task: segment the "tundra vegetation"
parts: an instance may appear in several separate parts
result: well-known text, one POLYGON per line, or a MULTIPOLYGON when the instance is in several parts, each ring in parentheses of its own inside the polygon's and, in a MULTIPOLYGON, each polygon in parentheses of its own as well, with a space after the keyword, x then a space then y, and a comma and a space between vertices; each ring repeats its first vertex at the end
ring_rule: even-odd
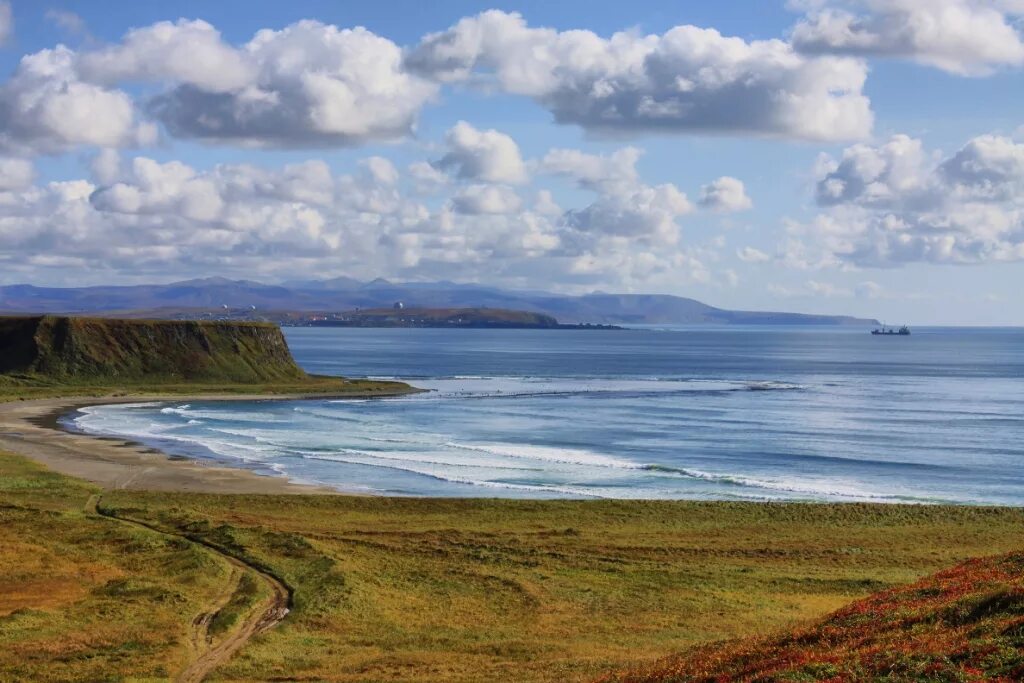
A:
POLYGON ((0 671, 0 679, 85 681, 168 677, 187 664, 193 619, 214 604, 223 604, 209 628, 215 640, 258 600, 260 587, 231 578, 231 567, 195 541, 204 541, 275 573, 295 592, 291 611, 281 624, 257 636, 211 676, 212 680, 494 680, 553 681, 590 679, 711 641, 772 634, 814 619, 875 592, 894 588, 971 558, 1018 549, 1024 513, 1018 509, 969 507, 610 501, 519 501, 379 498, 375 497, 175 494, 128 491, 104 492, 98 506, 107 514, 145 522, 154 528, 129 525, 86 511, 95 487, 48 471, 16 455, 0 454, 0 671))

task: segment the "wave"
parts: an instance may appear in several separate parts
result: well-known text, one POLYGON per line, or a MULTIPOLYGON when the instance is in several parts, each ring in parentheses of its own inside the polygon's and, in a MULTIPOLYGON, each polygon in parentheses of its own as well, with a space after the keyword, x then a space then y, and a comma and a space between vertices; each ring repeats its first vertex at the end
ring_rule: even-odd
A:
POLYGON ((589 450, 538 445, 503 443, 479 444, 468 444, 448 441, 444 445, 451 448, 482 453, 510 458, 523 459, 582 466, 622 469, 643 469, 644 465, 627 460, 593 452, 589 450))
POLYGON ((802 495, 816 500, 827 499, 840 499, 867 502, 927 502, 931 503, 948 502, 939 499, 873 492, 856 485, 844 484, 833 479, 818 484, 811 480, 801 479, 767 479, 735 474, 716 474, 694 469, 651 464, 643 466, 646 470, 671 474, 677 474, 684 477, 739 487, 760 489, 802 495))
POLYGON ((789 391, 807 389, 804 385, 776 380, 729 380, 651 377, 647 378, 621 378, 599 377, 588 378, 568 377, 455 376, 414 380, 417 385, 431 392, 414 396, 408 400, 496 398, 525 398, 545 396, 592 396, 627 395, 638 396, 689 393, 715 393, 739 391, 789 391))
POLYGON ((347 458, 340 456, 326 456, 308 455, 309 458, 349 464, 366 465, 396 470, 450 483, 499 489, 530 491, 579 497, 598 498, 606 498, 590 488, 583 487, 576 487, 557 484, 527 484, 475 479, 413 467, 408 465, 367 463, 357 458, 347 458))
POLYGON ((352 456, 387 462, 403 462, 469 469, 475 469, 520 471, 524 472, 529 471, 537 472, 544 471, 540 468, 514 466, 499 461, 479 462, 468 462, 443 458, 436 454, 421 455, 408 452, 380 452, 349 448, 334 448, 336 449, 318 451, 309 449, 301 449, 294 451, 306 459, 320 460, 334 462, 349 462, 352 456))

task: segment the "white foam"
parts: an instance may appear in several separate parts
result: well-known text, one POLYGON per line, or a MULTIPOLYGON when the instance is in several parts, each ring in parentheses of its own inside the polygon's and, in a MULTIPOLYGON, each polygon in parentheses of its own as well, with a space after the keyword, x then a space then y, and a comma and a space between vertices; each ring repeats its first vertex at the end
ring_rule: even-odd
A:
POLYGON ((589 450, 524 444, 504 443, 470 443, 446 442, 446 446, 453 448, 512 458, 591 467, 627 469, 642 469, 644 465, 623 459, 593 452, 589 450))

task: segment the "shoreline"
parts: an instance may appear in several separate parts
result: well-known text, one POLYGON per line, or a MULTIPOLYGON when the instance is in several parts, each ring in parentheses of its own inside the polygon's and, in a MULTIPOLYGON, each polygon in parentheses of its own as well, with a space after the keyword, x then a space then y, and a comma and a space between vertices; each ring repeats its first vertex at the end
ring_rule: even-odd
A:
POLYGON ((229 466, 206 460, 177 456, 132 439, 97 435, 66 429, 59 423, 63 417, 82 408, 101 405, 179 401, 259 401, 346 398, 389 398, 376 393, 365 396, 350 394, 199 394, 166 394, 49 398, 0 402, 0 449, 25 457, 58 473, 84 480, 108 490, 135 490, 229 494, 363 495, 369 494, 296 481, 283 475, 262 474, 250 469, 229 466))

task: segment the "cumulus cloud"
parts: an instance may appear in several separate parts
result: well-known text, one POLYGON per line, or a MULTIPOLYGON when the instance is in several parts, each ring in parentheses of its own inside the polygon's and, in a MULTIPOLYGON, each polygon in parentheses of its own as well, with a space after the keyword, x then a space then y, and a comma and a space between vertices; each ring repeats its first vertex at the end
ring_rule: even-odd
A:
POLYGON ((961 149, 947 157, 925 151, 920 141, 899 135, 878 146, 859 145, 845 150, 840 160, 824 159, 820 164, 816 193, 818 204, 828 210, 806 225, 791 225, 793 239, 787 250, 796 253, 818 252, 821 263, 836 262, 862 266, 893 267, 909 262, 968 263, 1024 260, 1024 144, 1002 136, 986 135, 970 139, 961 149))
POLYGON ((507 214, 512 213, 519 209, 522 203, 520 198, 510 187, 498 185, 473 184, 458 191, 453 198, 453 204, 456 211, 465 214, 507 214))
POLYGON ((0 157, 0 192, 25 189, 32 185, 35 174, 34 167, 31 161, 25 159, 0 157))
POLYGON ((244 277, 291 277, 304 270, 361 277, 393 277, 482 279, 514 286, 629 287, 659 278, 676 283, 715 281, 705 264, 724 245, 686 246, 679 220, 693 208, 683 192, 671 184, 649 185, 635 176, 634 151, 601 156, 559 152, 562 172, 596 196, 575 206, 561 207, 549 190, 532 186, 520 193, 507 185, 442 176, 428 205, 419 201, 418 189, 432 165, 414 165, 402 170, 383 157, 368 157, 354 164, 350 173, 336 173, 323 161, 314 159, 273 169, 243 164, 225 164, 203 171, 180 161, 160 161, 143 156, 125 157, 114 148, 104 148, 92 158, 91 179, 34 185, 31 163, 13 157, 0 160, 0 263, 8 274, 54 268, 68 274, 100 262, 113 273, 138 276, 157 269, 164 274, 192 275, 212 271, 244 277))
POLYGON ((1024 65, 1024 42, 1014 18, 1024 13, 1024 6, 1015 0, 836 0, 824 3, 815 3, 807 15, 794 27, 791 38, 795 48, 806 53, 907 58, 955 74, 969 76, 986 75, 996 68, 1024 65))
POLYGON ((517 144, 511 137, 496 130, 478 130, 464 121, 460 121, 447 132, 446 141, 450 151, 439 162, 439 167, 454 169, 460 178, 497 183, 524 183, 527 179, 527 172, 517 144))
POLYGON ((161 27, 175 40, 158 41, 147 35, 143 45, 150 50, 172 48, 198 40, 217 59, 231 65, 226 75, 148 72, 150 78, 175 79, 179 85, 152 100, 150 111, 176 136, 263 146, 355 145, 371 140, 397 139, 411 133, 421 107, 436 95, 437 86, 402 69, 402 50, 392 42, 363 28, 344 29, 314 21, 301 21, 278 31, 264 29, 239 50, 221 44, 206 26, 195 27, 194 22, 161 27))
POLYGON ((212 25, 200 20, 191 21, 182 19, 176 22, 163 21, 144 28, 133 29, 127 33, 119 44, 80 55, 78 67, 85 78, 107 84, 115 84, 126 81, 165 82, 193 86, 207 93, 225 93, 244 89, 256 81, 256 65, 242 52, 224 43, 219 32, 212 25))
POLYGON ((433 194, 448 184, 449 180, 448 176, 433 165, 425 161, 418 161, 409 165, 408 170, 408 174, 413 181, 416 192, 420 194, 433 194))
POLYGON ((748 210, 753 208, 753 202, 747 195, 743 182, 733 177, 723 176, 709 184, 702 186, 698 202, 702 207, 721 212, 736 212, 748 210))
POLYGON ((816 199, 820 205, 835 205, 854 202, 862 205, 883 206, 898 202, 907 202, 912 198, 928 193, 928 159, 921 142, 906 135, 896 135, 884 144, 877 146, 860 144, 847 148, 837 162, 826 156, 819 160, 819 177, 816 187, 816 199))
POLYGON ((867 97, 862 92, 867 69, 860 60, 842 57, 800 55, 784 40, 748 41, 693 26, 676 26, 660 36, 623 32, 604 38, 586 30, 561 31, 530 27, 520 15, 493 10, 460 20, 448 30, 426 36, 406 57, 408 69, 440 82, 469 82, 532 98, 552 112, 557 122, 577 124, 592 131, 619 135, 642 132, 713 132, 821 140, 838 140, 866 137, 871 130, 873 117, 867 97))
MULTIPOLYGON (((0 137, 29 150, 57 153, 80 145, 111 147, 153 143, 156 127, 143 121, 140 111, 174 137, 253 147, 338 147, 401 139, 414 133, 420 110, 439 96, 443 83, 462 82, 532 98, 551 111, 558 122, 578 124, 590 131, 620 136, 646 132, 738 134, 821 140, 861 138, 870 134, 873 116, 862 89, 867 70, 861 59, 803 55, 781 40, 747 41, 692 26, 678 26, 659 36, 624 32, 606 38, 584 30, 562 31, 531 27, 518 14, 490 11, 463 19, 446 31, 429 35, 408 50, 364 28, 341 28, 308 19, 277 30, 263 29, 242 45, 226 41, 215 27, 201 20, 164 21, 130 30, 116 43, 74 51, 62 46, 25 57, 13 78, 1 88, 0 137)), ((461 124, 451 131, 445 164, 463 178, 488 183, 521 184, 527 174, 515 143, 499 132, 461 124)), ((76 15, 56 11, 50 18, 73 32, 86 30, 76 15)))
POLYGON ((549 173, 570 177, 583 189, 605 194, 621 194, 637 186, 641 182, 635 166, 644 152, 636 147, 625 147, 607 155, 595 155, 572 149, 556 149, 549 151, 541 161, 541 169, 549 173))
POLYGON ((81 80, 77 72, 74 52, 63 46, 23 56, 12 78, 0 87, 0 149, 22 153, 45 152, 61 152, 79 145, 91 145, 108 147, 153 143, 156 137, 155 127, 139 121, 132 100, 125 93, 81 80))
POLYGON ((942 163, 939 169, 943 179, 954 191, 958 197, 994 201, 1011 201, 1015 198, 1024 197, 1024 144, 1002 136, 983 135, 972 139, 952 157, 942 163))
POLYGON ((596 155, 584 153, 578 150, 558 149, 550 151, 541 161, 540 167, 546 172, 571 178, 582 188, 598 193, 598 198, 586 208, 567 212, 564 217, 567 224, 583 233, 628 237, 665 245, 677 243, 679 236, 678 218, 691 212, 693 207, 687 196, 674 185, 668 183, 655 186, 646 185, 640 179, 635 166, 641 154, 639 149, 628 147, 607 155, 596 155))

